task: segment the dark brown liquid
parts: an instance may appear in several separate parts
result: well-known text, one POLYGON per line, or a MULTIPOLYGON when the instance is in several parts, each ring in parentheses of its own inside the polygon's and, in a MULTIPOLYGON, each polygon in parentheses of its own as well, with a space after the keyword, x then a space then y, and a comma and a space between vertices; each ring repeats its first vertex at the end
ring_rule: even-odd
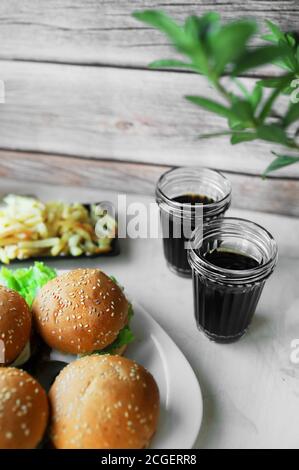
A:
MULTIPOLYGON (((181 219, 176 217, 175 219, 171 216, 168 218, 161 212, 161 221, 163 234, 167 233, 167 226, 169 226, 169 237, 163 237, 164 253, 168 264, 178 272, 182 274, 191 276, 191 269, 187 259, 187 251, 185 247, 185 242, 189 240, 184 236, 183 229, 183 204, 189 204, 192 208, 197 204, 203 204, 203 217, 204 215, 205 206, 214 202, 214 200, 204 195, 194 194, 185 194, 173 198, 172 200, 182 204, 182 215, 181 219), (177 232, 182 233, 179 238, 175 237, 177 232), (181 227, 175 227, 175 224, 179 224, 181 227)), ((196 225, 195 217, 191 219, 191 229, 194 230, 196 225)))
MULTIPOLYGON (((219 342, 231 342, 236 340, 244 334, 251 321, 264 285, 264 280, 260 283, 250 284, 230 285, 219 282, 212 282, 195 272, 193 273, 194 295, 195 315, 198 326, 213 340, 219 342)), ((256 268, 260 265, 255 259, 240 253, 217 250, 217 249, 205 254, 204 258, 210 263, 221 268, 230 269, 238 271, 256 268)))
POLYGON ((252 269, 259 266, 259 263, 255 259, 243 254, 226 250, 217 249, 212 251, 205 254, 204 257, 208 262, 216 266, 221 267, 226 269, 237 270, 243 270, 252 269))
POLYGON ((205 205, 210 204, 215 202, 213 199, 204 195, 192 194, 186 194, 175 197, 171 200, 178 202, 182 204, 189 204, 193 205, 198 204, 203 204, 205 205))

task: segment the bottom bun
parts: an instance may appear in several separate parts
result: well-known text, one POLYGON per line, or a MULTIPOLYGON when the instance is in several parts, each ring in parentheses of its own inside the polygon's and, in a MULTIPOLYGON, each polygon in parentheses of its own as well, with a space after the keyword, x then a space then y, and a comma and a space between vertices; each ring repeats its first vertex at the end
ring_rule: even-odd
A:
POLYGON ((51 439, 55 448, 64 449, 76 448, 80 449, 139 449, 147 447, 156 430, 159 416, 159 393, 157 385, 151 374, 135 362, 124 357, 112 355, 91 355, 74 361, 63 369, 56 379, 49 392, 49 397, 52 410, 52 420, 50 430, 51 439))

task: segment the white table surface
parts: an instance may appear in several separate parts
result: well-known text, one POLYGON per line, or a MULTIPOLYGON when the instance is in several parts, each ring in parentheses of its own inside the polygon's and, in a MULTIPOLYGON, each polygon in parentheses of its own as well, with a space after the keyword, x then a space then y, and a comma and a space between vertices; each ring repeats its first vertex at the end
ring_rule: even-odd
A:
MULTIPOLYGON (((161 325, 174 340, 184 353, 195 371, 201 386, 204 399, 204 417, 196 448, 299 448, 298 424, 299 396, 299 365, 292 364, 290 357, 292 340, 299 337, 299 219, 231 209, 228 215, 243 217, 261 223, 275 236, 279 246, 279 261, 273 276, 268 280, 251 327, 246 336, 236 343, 228 345, 221 345, 211 342, 196 329, 193 313, 192 287, 191 280, 178 277, 167 269, 163 254, 161 240, 121 240, 121 255, 117 257, 88 260, 61 261, 54 263, 57 268, 66 269, 78 266, 96 266, 115 276, 161 325)), ((116 194, 92 190, 23 184, 1 180, 1 192, 33 193, 44 199, 61 199, 84 201, 114 200, 116 194)), ((128 201, 150 202, 152 198, 130 195, 128 201)))

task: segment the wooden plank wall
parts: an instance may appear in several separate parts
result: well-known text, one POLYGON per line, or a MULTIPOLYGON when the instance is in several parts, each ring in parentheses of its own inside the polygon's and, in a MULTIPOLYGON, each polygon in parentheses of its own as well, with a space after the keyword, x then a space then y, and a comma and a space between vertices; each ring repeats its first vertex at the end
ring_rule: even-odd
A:
MULTIPOLYGON (((131 14, 134 9, 153 8, 163 9, 181 20, 188 14, 217 10, 227 19, 243 16, 254 16, 258 18, 262 29, 264 19, 270 19, 288 30, 298 28, 299 4, 296 0, 251 0, 183 2, 179 0, 164 1, 142 0, 135 1, 99 0, 1 0, 0 5, 0 77, 6 84, 6 103, 0 105, 0 177, 37 181, 52 184, 70 184, 87 185, 137 193, 152 193, 156 179, 166 167, 174 165, 205 165, 224 171, 233 181, 235 206, 299 216, 299 164, 285 169, 263 182, 258 175, 271 160, 271 145, 255 142, 232 147, 226 139, 199 141, 197 137, 199 133, 224 129, 223 120, 197 108, 183 99, 183 94, 198 93, 213 96, 213 92, 203 78, 189 72, 153 71, 147 69, 147 64, 153 59, 174 56, 164 36, 133 19, 131 14)), ((273 69, 265 68, 258 71, 260 77, 276 73, 273 69)), ((255 77, 249 76, 242 78, 248 86, 254 85, 255 77)))

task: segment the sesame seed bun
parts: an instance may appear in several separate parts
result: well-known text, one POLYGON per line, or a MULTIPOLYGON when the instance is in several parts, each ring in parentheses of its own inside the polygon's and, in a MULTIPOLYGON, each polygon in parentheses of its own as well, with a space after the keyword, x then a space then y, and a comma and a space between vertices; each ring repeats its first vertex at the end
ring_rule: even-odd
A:
POLYGON ((0 286, 0 365, 6 365, 14 362, 24 349, 26 344, 30 340, 31 326, 31 312, 25 300, 15 291, 2 286, 0 286))
POLYGON ((33 312, 37 330, 47 344, 51 347, 70 354, 83 354, 103 349, 114 342, 122 328, 127 324, 129 304, 122 291, 116 283, 109 277, 101 271, 96 269, 77 269, 63 274, 48 282, 39 292, 33 304, 33 312))
POLYGON ((64 449, 128 449, 132 448, 139 449, 147 447, 156 430, 159 416, 159 393, 157 385, 151 374, 135 362, 120 356, 100 355, 93 355, 82 358, 71 363, 62 370, 56 379, 49 392, 50 404, 52 408, 52 420, 50 430, 51 439, 55 448, 64 449))
POLYGON ((48 416, 48 400, 45 392, 38 382, 26 372, 15 368, 9 367, 0 369, 0 449, 28 449, 35 448, 42 438, 47 424, 48 416))

